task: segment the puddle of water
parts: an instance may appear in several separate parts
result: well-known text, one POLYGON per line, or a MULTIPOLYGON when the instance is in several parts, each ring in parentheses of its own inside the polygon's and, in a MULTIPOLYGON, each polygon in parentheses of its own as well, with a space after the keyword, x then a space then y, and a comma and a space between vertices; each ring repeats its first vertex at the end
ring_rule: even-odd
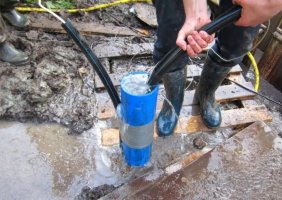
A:
POLYGON ((112 163, 108 155, 102 150, 98 151, 99 137, 98 129, 94 128, 80 135, 67 135, 67 129, 57 124, 26 124, 5 122, 1 121, 0 126, 0 134, 1 138, 0 143, 0 172, 1 176, 0 181, 0 189, 1 199, 72 199, 80 193, 82 188, 87 185, 93 187, 105 184, 120 184, 117 175, 111 170, 112 163))

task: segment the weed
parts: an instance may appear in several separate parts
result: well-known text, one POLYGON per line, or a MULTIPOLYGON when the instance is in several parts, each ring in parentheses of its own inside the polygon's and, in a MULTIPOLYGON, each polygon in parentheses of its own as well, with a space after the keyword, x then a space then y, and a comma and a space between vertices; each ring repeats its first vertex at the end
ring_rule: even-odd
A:
MULTIPOLYGON (((48 8, 53 9, 67 9, 74 8, 75 6, 73 2, 73 0, 50 0, 46 1, 43 1, 43 2, 48 8)), ((33 3, 37 3, 39 1, 37 0, 23 0, 24 3, 33 4, 33 3)))

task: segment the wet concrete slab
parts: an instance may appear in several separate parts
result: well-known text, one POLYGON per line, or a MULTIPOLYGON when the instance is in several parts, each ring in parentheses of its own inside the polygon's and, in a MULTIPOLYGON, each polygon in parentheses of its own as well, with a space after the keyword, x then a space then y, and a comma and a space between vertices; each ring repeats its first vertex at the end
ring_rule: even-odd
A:
POLYGON ((205 154, 200 158, 188 166, 176 170, 170 174, 164 173, 157 179, 135 181, 118 189, 102 199, 282 199, 282 139, 263 122, 256 122, 226 141, 224 144, 217 147, 205 154))
POLYGON ((0 200, 14 200, 18 199, 27 200, 65 200, 74 199, 81 191, 84 186, 99 186, 103 184, 114 184, 118 183, 117 177, 111 170, 111 162, 105 153, 97 150, 97 132, 93 129, 81 135, 68 135, 68 128, 55 124, 44 124, 24 123, 0 121, 0 200))

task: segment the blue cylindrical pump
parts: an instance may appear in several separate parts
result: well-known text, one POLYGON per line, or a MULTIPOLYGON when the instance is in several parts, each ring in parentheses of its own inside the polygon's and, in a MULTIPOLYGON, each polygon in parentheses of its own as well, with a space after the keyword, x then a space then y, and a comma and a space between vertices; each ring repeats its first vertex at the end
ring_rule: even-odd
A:
POLYGON ((128 165, 133 166, 143 166, 150 160, 152 148, 154 127, 154 120, 156 109, 157 98, 159 86, 155 87, 152 91, 149 91, 150 87, 146 83, 149 75, 144 72, 134 72, 128 74, 122 78, 121 83, 121 99, 120 114, 121 122, 120 131, 121 145, 125 159, 128 165))

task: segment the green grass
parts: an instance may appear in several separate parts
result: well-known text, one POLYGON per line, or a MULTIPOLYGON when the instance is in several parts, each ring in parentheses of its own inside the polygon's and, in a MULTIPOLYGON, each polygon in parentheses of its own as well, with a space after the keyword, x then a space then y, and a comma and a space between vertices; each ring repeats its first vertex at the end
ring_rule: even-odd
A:
MULTIPOLYGON (((73 0, 49 0, 45 1, 43 0, 42 3, 44 3, 48 8, 53 9, 66 9, 75 8, 75 6, 73 2, 71 1, 73 0)), ((22 2, 32 4, 34 3, 36 3, 39 1, 37 0, 25 0, 22 2)))

